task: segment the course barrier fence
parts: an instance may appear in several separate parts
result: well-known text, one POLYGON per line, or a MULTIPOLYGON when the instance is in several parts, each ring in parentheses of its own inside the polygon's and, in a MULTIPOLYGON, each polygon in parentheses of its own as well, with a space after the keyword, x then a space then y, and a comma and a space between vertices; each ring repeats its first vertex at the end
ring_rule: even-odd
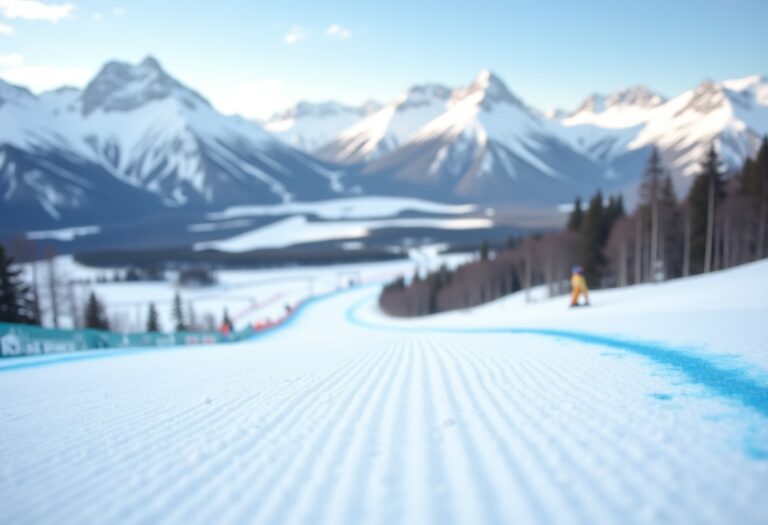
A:
POLYGON ((6 323, 0 323, 0 357, 12 357, 38 355, 99 349, 134 347, 185 345, 212 344, 235 339, 216 332, 139 333, 125 334, 101 330, 87 329, 68 330, 44 328, 36 326, 6 323))

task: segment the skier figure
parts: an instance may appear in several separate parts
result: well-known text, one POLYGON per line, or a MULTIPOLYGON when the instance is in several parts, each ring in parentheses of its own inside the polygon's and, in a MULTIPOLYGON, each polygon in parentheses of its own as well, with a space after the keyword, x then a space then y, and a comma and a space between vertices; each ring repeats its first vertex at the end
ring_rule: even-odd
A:
POLYGON ((580 266, 574 266, 572 269, 571 284, 572 288, 571 301, 571 307, 579 306, 579 296, 584 295, 584 306, 589 306, 588 290, 583 273, 583 268, 580 266))

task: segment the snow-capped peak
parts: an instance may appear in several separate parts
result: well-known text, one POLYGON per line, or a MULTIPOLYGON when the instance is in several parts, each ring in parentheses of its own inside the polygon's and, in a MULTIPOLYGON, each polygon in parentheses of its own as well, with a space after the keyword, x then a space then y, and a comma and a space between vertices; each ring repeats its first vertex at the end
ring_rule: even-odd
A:
POLYGON ((498 76, 489 69, 485 69, 480 72, 471 85, 471 88, 475 90, 481 90, 493 96, 498 96, 503 95, 509 92, 504 83, 498 76))
POLYGON ((373 99, 370 99, 365 101, 361 107, 362 113, 363 111, 363 116, 367 116, 372 114, 380 110, 383 106, 383 104, 377 100, 373 99))
POLYGON ((147 55, 140 64, 140 68, 141 67, 148 70, 153 70, 161 74, 166 75, 166 74, 159 62, 156 58, 150 55, 147 55))
POLYGON ((293 106, 283 111, 278 112, 274 114, 263 123, 268 127, 275 126, 280 129, 284 126, 286 121, 291 121, 305 119, 318 119, 331 118, 343 116, 352 116, 358 118, 362 118, 378 110, 382 107, 379 102, 371 99, 358 106, 344 104, 333 100, 318 102, 300 101, 293 106))
POLYGON ((24 87, 14 85, 0 79, 0 106, 8 102, 15 102, 25 100, 33 100, 36 98, 34 94, 24 87))
POLYGON ((710 112, 720 107, 725 103, 727 98, 723 86, 710 80, 705 80, 694 89, 688 104, 682 111, 691 110, 705 114, 710 112))
POLYGON ((502 80, 494 73, 488 69, 484 69, 469 86, 456 90, 453 95, 452 100, 452 104, 461 103, 470 99, 475 104, 481 106, 484 110, 489 111, 497 104, 510 104, 522 107, 522 102, 510 91, 502 80))
POLYGON ((734 91, 743 91, 751 89, 757 86, 763 86, 768 85, 768 80, 762 73, 741 78, 723 81, 723 85, 727 88, 734 91))
POLYGON ((729 80, 718 83, 708 80, 704 81, 688 94, 688 103, 682 111, 691 110, 701 114, 708 114, 719 109, 736 107, 743 111, 751 112, 754 108, 761 112, 768 103, 768 81, 761 75, 755 75, 745 78, 729 80))
POLYGON ((666 99, 657 93, 642 85, 637 85, 632 87, 612 93, 605 98, 605 103, 607 108, 633 106, 631 107, 650 108, 656 107, 664 103, 666 99))
POLYGON ((424 106, 432 104, 436 101, 445 101, 449 99, 451 95, 451 91, 448 87, 438 84, 420 84, 411 87, 394 101, 395 111, 405 111, 414 107, 424 106))
POLYGON ((317 103, 304 101, 300 101, 294 106, 283 112, 274 115, 269 121, 272 122, 291 118, 296 119, 311 117, 319 118, 330 117, 345 113, 359 113, 359 109, 333 101, 321 102, 317 103))
POLYGON ((138 65, 133 65, 123 62, 109 61, 86 87, 82 95, 82 113, 86 116, 99 109, 105 112, 116 111, 129 111, 137 108, 148 102, 166 98, 172 95, 178 95, 184 104, 193 107, 198 103, 210 105, 201 95, 183 85, 168 75, 154 57, 148 56, 138 65))
POLYGON ((380 108, 380 104, 372 99, 359 106, 350 106, 335 101, 317 102, 300 102, 288 110, 274 115, 263 124, 266 129, 282 140, 305 151, 312 152, 324 146, 343 130, 353 125, 380 108))
POLYGON ((543 112, 544 117, 548 119, 558 121, 566 118, 569 114, 567 111, 561 108, 551 108, 543 112))
POLYGON ((587 97, 581 105, 571 116, 590 114, 599 114, 610 111, 616 112, 625 110, 650 109, 662 105, 666 100, 664 97, 641 85, 637 85, 628 88, 622 89, 606 95, 594 93, 587 97))
POLYGON ((602 113, 605 109, 605 96, 595 93, 593 93, 584 100, 577 110, 572 113, 572 116, 587 113, 593 113, 591 114, 602 113))
POLYGON ((758 106, 768 106, 768 81, 764 75, 754 75, 739 79, 727 80, 722 83, 725 88, 733 95, 737 95, 731 97, 733 101, 748 111, 758 106))
POLYGON ((379 109, 343 131, 319 152, 322 156, 331 160, 348 163, 373 160, 396 149, 421 127, 444 112, 452 96, 452 89, 440 84, 428 83, 413 86, 379 109))

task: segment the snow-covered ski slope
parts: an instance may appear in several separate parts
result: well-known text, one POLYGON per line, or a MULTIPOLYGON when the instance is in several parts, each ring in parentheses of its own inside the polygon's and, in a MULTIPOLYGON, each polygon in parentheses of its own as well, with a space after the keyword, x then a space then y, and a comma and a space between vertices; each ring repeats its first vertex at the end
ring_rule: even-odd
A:
POLYGON ((768 261, 714 274, 662 284, 593 293, 594 307, 568 311, 564 297, 525 304, 522 294, 467 312, 408 321, 387 319, 375 309, 376 287, 364 287, 325 296, 309 303, 281 329, 242 344, 83 355, 1 361, 0 523, 30 523, 334 523, 688 523, 759 524, 768 522, 768 506, 763 502, 768 475, 768 261))

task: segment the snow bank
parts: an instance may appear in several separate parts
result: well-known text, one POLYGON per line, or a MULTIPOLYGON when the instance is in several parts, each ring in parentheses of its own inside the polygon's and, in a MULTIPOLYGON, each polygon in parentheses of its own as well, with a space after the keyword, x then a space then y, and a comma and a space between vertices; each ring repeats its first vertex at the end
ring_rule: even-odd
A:
POLYGON ((304 216, 294 216, 224 240, 201 242, 194 245, 195 250, 213 249, 225 252, 236 253, 249 251, 262 248, 282 248, 300 244, 332 240, 342 240, 359 239, 368 236, 371 230, 391 228, 432 228, 449 230, 482 229, 493 227, 493 220, 486 218, 424 219, 420 218, 406 219, 385 219, 373 221, 341 221, 311 222, 304 216))
POLYGON ((477 208, 473 205, 451 205, 432 202, 419 199, 394 197, 360 197, 328 200, 320 202, 295 202, 277 205, 251 206, 237 206, 228 208, 221 212, 212 213, 207 216, 212 220, 220 220, 241 217, 304 214, 312 214, 326 220, 345 219, 368 219, 393 217, 406 211, 415 211, 439 214, 452 214, 459 215, 469 213, 477 208))

